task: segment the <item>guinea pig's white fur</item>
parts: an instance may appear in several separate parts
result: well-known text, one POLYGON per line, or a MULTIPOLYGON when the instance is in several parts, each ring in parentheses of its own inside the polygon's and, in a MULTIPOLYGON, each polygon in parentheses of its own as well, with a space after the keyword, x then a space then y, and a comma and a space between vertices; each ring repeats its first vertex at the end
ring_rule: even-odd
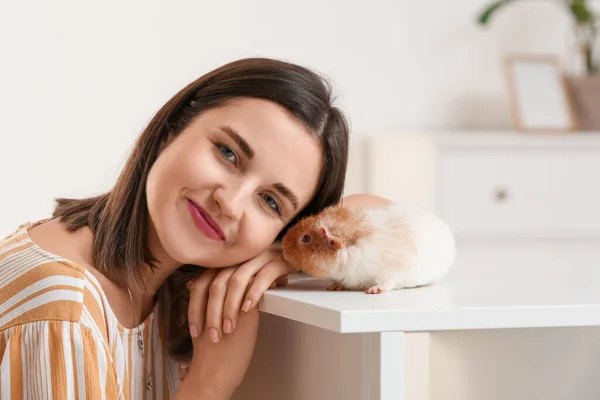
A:
MULTIPOLYGON (((438 280, 446 274, 454 262, 456 254, 454 236, 448 225, 431 212, 395 203, 385 207, 356 209, 352 211, 360 224, 364 223, 371 228, 368 235, 354 244, 343 248, 339 251, 334 265, 327 266, 329 278, 336 282, 330 289, 366 290, 370 293, 379 293, 394 289, 406 288, 426 285, 438 280)), ((329 225, 328 221, 320 221, 324 226, 329 225)), ((331 225, 336 226, 333 220, 331 225)))

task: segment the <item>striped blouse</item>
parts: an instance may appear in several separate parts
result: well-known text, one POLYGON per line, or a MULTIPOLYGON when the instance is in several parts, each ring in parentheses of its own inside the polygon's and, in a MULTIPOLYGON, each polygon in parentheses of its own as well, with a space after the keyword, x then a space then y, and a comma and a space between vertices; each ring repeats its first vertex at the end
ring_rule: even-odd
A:
POLYGON ((97 279, 83 267, 42 249, 32 242, 27 231, 36 224, 26 223, 6 239, 0 239, 0 400, 29 399, 74 399, 78 400, 117 399, 164 400, 172 397, 179 382, 179 365, 166 355, 166 324, 168 308, 160 306, 167 294, 163 292, 153 311, 137 328, 127 329, 118 322, 97 279))

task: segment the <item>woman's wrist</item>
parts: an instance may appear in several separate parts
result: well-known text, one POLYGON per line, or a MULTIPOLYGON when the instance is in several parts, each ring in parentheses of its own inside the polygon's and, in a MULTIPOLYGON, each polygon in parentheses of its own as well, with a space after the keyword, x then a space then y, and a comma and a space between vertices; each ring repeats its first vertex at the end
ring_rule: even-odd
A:
POLYGON ((222 385, 218 385, 214 380, 206 379, 200 379, 196 376, 194 376, 194 371, 188 371, 177 390, 175 395, 174 400, 186 400, 190 399, 199 400, 227 400, 231 397, 231 393, 222 385))
POLYGON ((222 388, 218 388, 211 385, 205 385, 197 391, 193 393, 194 399, 201 400, 227 400, 231 397, 231 393, 224 391, 222 388))

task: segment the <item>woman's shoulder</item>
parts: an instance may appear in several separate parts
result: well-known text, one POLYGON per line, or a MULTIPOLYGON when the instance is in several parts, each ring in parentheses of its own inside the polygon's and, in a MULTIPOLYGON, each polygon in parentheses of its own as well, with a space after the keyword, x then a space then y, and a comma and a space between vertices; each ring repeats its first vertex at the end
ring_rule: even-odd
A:
POLYGON ((32 322, 53 320, 60 321, 81 322, 84 305, 84 295, 87 277, 85 269, 44 250, 37 246, 28 235, 28 230, 37 223, 27 223, 22 225, 14 232, 0 241, 0 330, 32 322))

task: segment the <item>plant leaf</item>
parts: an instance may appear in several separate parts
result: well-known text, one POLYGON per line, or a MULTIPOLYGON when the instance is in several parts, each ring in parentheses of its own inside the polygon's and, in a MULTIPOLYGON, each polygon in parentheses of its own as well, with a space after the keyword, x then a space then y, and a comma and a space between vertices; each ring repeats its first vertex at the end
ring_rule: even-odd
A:
POLYGON ((479 24, 484 25, 488 24, 491 17, 496 11, 504 6, 509 3, 513 2, 515 0, 499 0, 495 1, 482 11, 478 18, 479 24))
POLYGON ((596 17, 589 7, 587 0, 572 0, 569 5, 569 7, 575 18, 577 22, 582 23, 592 23, 596 17))

